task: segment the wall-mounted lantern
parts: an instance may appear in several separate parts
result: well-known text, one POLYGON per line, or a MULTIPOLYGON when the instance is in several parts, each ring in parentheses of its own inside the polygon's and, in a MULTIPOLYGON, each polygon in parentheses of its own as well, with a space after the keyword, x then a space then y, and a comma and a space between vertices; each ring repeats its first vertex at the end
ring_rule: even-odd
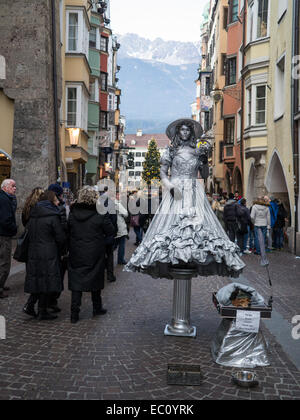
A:
POLYGON ((78 146, 79 142, 80 128, 68 128, 70 140, 70 143, 71 147, 75 147, 74 148, 78 146))

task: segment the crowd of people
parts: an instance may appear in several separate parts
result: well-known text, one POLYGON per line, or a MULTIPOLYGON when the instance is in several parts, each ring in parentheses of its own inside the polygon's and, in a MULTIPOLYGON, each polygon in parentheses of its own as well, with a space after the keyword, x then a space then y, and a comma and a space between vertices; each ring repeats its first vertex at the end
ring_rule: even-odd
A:
MULTIPOLYGON (((116 282, 114 256, 115 250, 118 265, 126 265, 125 248, 131 226, 134 230, 136 247, 140 244, 154 214, 150 194, 137 190, 127 194, 127 207, 122 204, 118 192, 114 198, 106 186, 94 187, 85 186, 78 192, 76 200, 65 194, 63 188, 58 184, 51 184, 46 191, 39 187, 34 188, 26 200, 22 213, 22 222, 25 233, 23 243, 27 243, 26 254, 26 272, 24 290, 29 296, 23 310, 28 315, 41 320, 55 320, 60 310, 59 299, 64 287, 64 276, 68 270, 68 287, 71 292, 71 323, 78 323, 83 292, 90 292, 94 316, 103 315, 107 312, 103 306, 101 292, 104 288, 105 274, 108 282, 116 282), (101 213, 97 207, 100 196, 106 210, 101 213)), ((280 250, 284 245, 284 227, 287 220, 287 212, 282 202, 274 197, 264 197, 256 199, 251 208, 247 208, 247 201, 236 192, 235 194, 209 197, 212 208, 231 241, 237 242, 242 254, 254 253, 260 255, 261 251, 257 233, 261 230, 267 251, 280 250)), ((17 207, 16 194, 16 184, 14 180, 8 179, 2 183, 0 193, 0 299, 8 298, 9 288, 5 285, 11 269, 12 240, 17 234, 16 211, 17 207)), ((156 200, 159 205, 161 197, 156 200)))
MULTIPOLYGON (((125 246, 131 225, 136 235, 136 246, 141 243, 147 220, 152 216, 144 215, 139 211, 135 214, 130 213, 122 204, 118 192, 114 198, 106 187, 84 187, 77 193, 77 199, 70 202, 65 196, 63 188, 58 184, 52 184, 46 189, 35 187, 25 201, 21 219, 25 233, 22 245, 26 244, 26 272, 24 290, 29 296, 23 310, 28 315, 41 320, 55 320, 60 310, 58 300, 64 288, 64 277, 68 269, 68 287, 71 292, 71 323, 78 322, 83 292, 91 292, 93 316, 104 315, 106 311, 102 304, 101 290, 104 288, 105 272, 108 283, 116 281, 114 270, 114 252, 116 251, 118 265, 125 265, 125 246), (98 212, 97 205, 100 196, 107 211, 103 214, 98 212)), ((17 234, 16 212, 17 206, 15 181, 8 179, 1 184, 0 197, 0 299, 8 298, 9 288, 6 284, 11 268, 12 240, 17 234)), ((139 208, 142 198, 136 190, 128 195, 128 201, 135 199, 139 208)))
POLYGON ((281 200, 277 198, 265 196, 256 198, 251 207, 247 207, 247 200, 241 196, 237 190, 234 194, 232 193, 220 196, 214 194, 210 199, 212 207, 219 221, 227 233, 231 241, 237 243, 240 249, 241 255, 254 253, 256 255, 261 255, 259 236, 259 230, 262 233, 266 252, 271 252, 275 250, 282 250, 284 247, 284 230, 285 226, 288 221, 288 214, 281 200))

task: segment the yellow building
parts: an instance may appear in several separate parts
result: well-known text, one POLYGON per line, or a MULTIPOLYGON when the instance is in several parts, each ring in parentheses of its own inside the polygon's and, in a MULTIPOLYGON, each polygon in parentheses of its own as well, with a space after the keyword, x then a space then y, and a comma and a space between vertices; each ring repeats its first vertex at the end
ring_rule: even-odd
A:
POLYGON ((89 91, 91 70, 88 59, 89 51, 90 11, 90 2, 87 0, 63 0, 61 3, 61 28, 62 58, 62 72, 63 76, 62 85, 62 100, 60 110, 60 119, 61 123, 60 128, 62 167, 61 175, 62 181, 68 181, 73 192, 82 186, 85 173, 85 165, 88 160, 88 106, 90 95, 89 91))
POLYGON ((247 29, 245 47, 245 65, 242 72, 245 81, 244 104, 244 149, 245 153, 244 174, 244 179, 245 183, 244 188, 249 206, 256 197, 265 195, 267 191, 264 183, 268 145, 267 118, 267 109, 270 99, 269 95, 270 83, 269 76, 270 54, 270 7, 272 2, 263 0, 247 1, 247 29), (266 7, 262 15, 262 5, 266 7))
POLYGON ((243 72, 245 83, 244 145, 245 153, 245 188, 249 206, 255 198, 266 194, 281 199, 290 216, 289 225, 293 227, 287 231, 291 238, 295 223, 293 211, 294 205, 293 162, 291 124, 291 80, 292 40, 293 0, 256 0, 248 1, 247 20, 247 29, 246 62, 243 72))
MULTIPOLYGON (((5 94, 4 89, 0 89, 0 186, 4 179, 10 178, 13 137, 14 115, 14 100, 11 99, 5 94)), ((2 56, 0 56, 0 79, 6 79, 6 67, 5 58, 2 56)))

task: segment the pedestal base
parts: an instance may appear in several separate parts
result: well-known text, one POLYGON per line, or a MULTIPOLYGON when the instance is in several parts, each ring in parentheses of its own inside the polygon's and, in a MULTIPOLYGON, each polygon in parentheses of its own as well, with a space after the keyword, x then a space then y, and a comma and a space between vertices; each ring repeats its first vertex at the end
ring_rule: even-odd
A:
POLYGON ((196 337, 196 328, 190 325, 190 315, 191 293, 191 278, 198 273, 194 267, 185 266, 183 267, 172 267, 170 271, 174 279, 173 298, 173 315, 170 324, 167 324, 165 328, 164 335, 170 336, 187 337, 196 337))
POLYGON ((194 338, 196 337, 196 327, 192 326, 185 330, 180 330, 175 328, 169 324, 167 324, 164 331, 164 335, 169 336, 187 337, 194 338))

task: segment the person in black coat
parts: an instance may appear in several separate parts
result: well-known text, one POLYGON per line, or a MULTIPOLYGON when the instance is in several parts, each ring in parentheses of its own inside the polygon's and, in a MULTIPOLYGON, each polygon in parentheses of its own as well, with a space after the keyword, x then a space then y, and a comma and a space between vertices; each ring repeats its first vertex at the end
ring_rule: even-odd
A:
MULTIPOLYGON (((109 197, 109 193, 108 186, 104 185, 99 185, 98 188, 100 196, 100 202, 103 207, 101 214, 105 214, 107 208, 107 213, 111 222, 113 225, 115 230, 114 237, 116 237, 118 231, 117 216, 114 201, 109 197)), ((107 244, 105 250, 105 268, 107 276, 107 281, 111 282, 115 282, 116 278, 114 272, 114 250, 117 244, 116 245, 116 240, 111 242, 111 244, 107 244)))
POLYGON ((61 223, 58 208, 59 203, 53 191, 47 191, 41 197, 36 206, 32 209, 27 227, 29 239, 28 260, 26 265, 25 292, 38 295, 38 320, 52 320, 58 317, 47 312, 48 298, 51 293, 61 293, 62 287, 60 261, 61 253, 65 246, 66 240, 66 236, 61 223))
POLYGON ((92 187, 84 187, 78 194, 78 201, 72 206, 68 221, 69 229, 69 265, 68 269, 69 281, 69 289, 72 293, 71 312, 71 322, 76 323, 79 319, 79 315, 82 296, 82 292, 91 292, 92 298, 94 316, 106 314, 106 311, 102 305, 101 291, 104 287, 105 251, 106 244, 110 244, 114 242, 115 228, 111 222, 108 214, 102 215, 97 212, 96 205, 99 195, 92 187))
POLYGON ((248 228, 251 224, 251 218, 250 211, 246 206, 246 199, 242 198, 236 206, 237 224, 237 241, 238 245, 242 254, 246 251, 245 246, 245 235, 248 235, 248 228))
POLYGON ((236 220, 237 216, 236 208, 237 204, 235 200, 234 201, 234 197, 233 193, 229 193, 229 198, 224 208, 223 217, 226 233, 228 234, 229 238, 232 242, 235 242, 237 231, 237 224, 236 220))

